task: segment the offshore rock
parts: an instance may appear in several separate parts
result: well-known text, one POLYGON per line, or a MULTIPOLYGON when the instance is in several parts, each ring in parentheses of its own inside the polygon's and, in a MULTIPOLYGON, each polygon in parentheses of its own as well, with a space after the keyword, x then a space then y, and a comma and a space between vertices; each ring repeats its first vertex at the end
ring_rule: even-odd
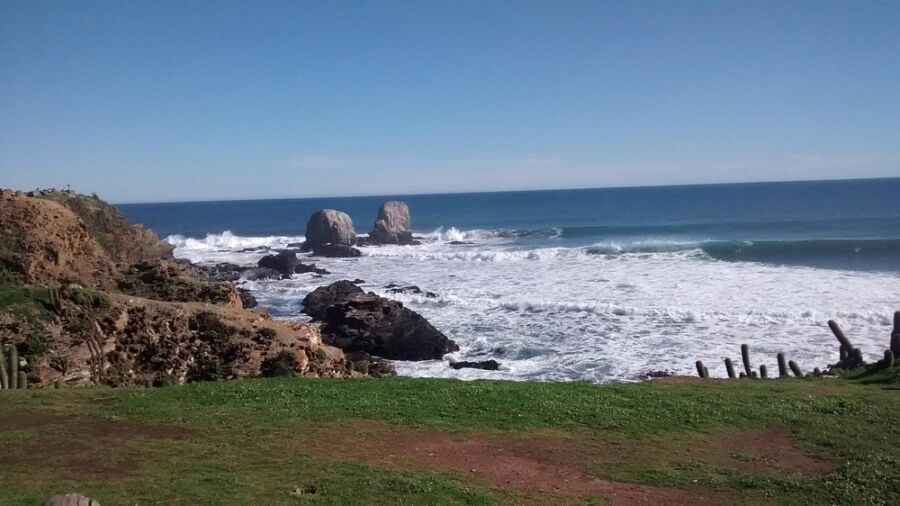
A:
POLYGON ((360 256, 360 252, 353 247, 356 243, 356 236, 350 216, 340 211, 332 209, 323 209, 312 214, 308 221, 306 231, 306 241, 303 246, 303 251, 312 251, 314 255, 320 256, 345 257, 360 256))
POLYGON ((322 321, 323 341, 347 352, 364 352, 384 358, 400 360, 418 360, 439 359, 445 354, 459 349, 458 345, 432 326, 424 317, 406 307, 400 302, 384 298, 372 293, 366 293, 349 281, 342 281, 313 291, 304 301, 304 312, 322 321))
POLYGON ((393 244, 406 245, 413 244, 413 239, 411 229, 411 221, 408 207, 403 201, 389 201, 382 205, 370 236, 370 242, 374 244, 393 244))

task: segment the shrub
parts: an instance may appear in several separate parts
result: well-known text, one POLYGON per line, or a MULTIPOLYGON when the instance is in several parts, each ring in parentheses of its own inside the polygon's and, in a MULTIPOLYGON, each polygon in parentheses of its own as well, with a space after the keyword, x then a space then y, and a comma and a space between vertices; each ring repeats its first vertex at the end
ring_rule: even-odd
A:
POLYGON ((260 372, 263 377, 295 376, 298 363, 293 353, 286 351, 282 351, 275 355, 264 359, 261 365, 260 372))

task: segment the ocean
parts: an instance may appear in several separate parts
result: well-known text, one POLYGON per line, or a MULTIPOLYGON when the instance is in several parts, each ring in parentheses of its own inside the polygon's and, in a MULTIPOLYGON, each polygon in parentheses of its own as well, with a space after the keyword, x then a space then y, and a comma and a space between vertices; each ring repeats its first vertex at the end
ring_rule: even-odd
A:
POLYGON ((230 262, 253 266, 262 255, 302 240, 308 215, 321 208, 337 208, 350 214, 360 235, 370 230, 382 202, 399 198, 410 206, 414 232, 424 240, 420 246, 363 247, 361 259, 314 259, 332 275, 297 274, 288 280, 241 282, 278 318, 302 320, 301 301, 312 289, 339 279, 364 279, 364 288, 402 301, 460 344, 461 350, 440 361, 398 362, 398 373, 409 376, 603 382, 636 380, 652 369, 692 375, 696 359, 704 360, 712 376, 725 376, 724 357, 739 361, 741 343, 750 344, 754 363, 777 371, 775 356, 781 350, 807 370, 836 362, 838 347, 825 322, 835 318, 868 359, 878 359, 888 346, 893 311, 900 309, 900 178, 884 179, 424 195, 233 201, 118 205, 129 218, 152 229, 176 246, 175 255, 201 263, 230 262), (498 360, 501 371, 453 370, 447 365, 452 360, 498 360), (385 294, 387 284, 414 285, 439 296, 385 294))

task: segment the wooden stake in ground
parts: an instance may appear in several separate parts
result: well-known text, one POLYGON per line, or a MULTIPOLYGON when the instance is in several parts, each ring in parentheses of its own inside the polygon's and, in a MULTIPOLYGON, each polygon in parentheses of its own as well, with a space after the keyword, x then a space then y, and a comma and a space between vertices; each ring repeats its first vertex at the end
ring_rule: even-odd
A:
POLYGON ((900 356, 900 311, 896 311, 894 314, 894 322, 893 331, 891 337, 891 341, 890 348, 895 358, 900 356))
POLYGON ((698 376, 701 378, 708 378, 708 372, 702 361, 698 360, 695 364, 698 372, 698 376))
POLYGON ((753 377, 753 370, 750 363, 749 354, 749 348, 747 344, 741 344, 742 359, 745 372, 747 377, 753 377))
POLYGON ((837 322, 833 320, 829 320, 828 324, 831 330, 840 343, 843 348, 850 354, 854 348, 853 346, 840 327, 837 322))
POLYGON ((730 358, 726 358, 725 363, 727 374, 730 379, 735 379, 736 377, 735 371, 733 365, 733 364, 730 358))
POLYGON ((779 369, 779 377, 784 378, 789 376, 785 355, 782 351, 777 354, 778 367, 779 369))

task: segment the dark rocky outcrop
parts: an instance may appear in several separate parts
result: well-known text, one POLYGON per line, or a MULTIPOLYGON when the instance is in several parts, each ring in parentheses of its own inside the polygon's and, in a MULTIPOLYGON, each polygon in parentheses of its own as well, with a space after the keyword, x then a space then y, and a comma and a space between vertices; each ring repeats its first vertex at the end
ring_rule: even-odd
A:
POLYGON ((304 299, 304 312, 322 322, 323 341, 347 352, 361 351, 384 358, 403 360, 418 360, 439 359, 445 354, 459 349, 456 343, 437 330, 422 316, 407 308, 400 302, 384 298, 372 293, 367 293, 349 281, 341 281, 328 286, 318 288, 304 299))
POLYGON ((346 300, 351 296, 357 294, 365 294, 364 290, 352 282, 345 280, 341 280, 326 286, 319 287, 304 298, 303 303, 303 312, 316 320, 324 320, 328 307, 346 300))
POLYGON ((396 294, 409 294, 422 295, 428 298, 436 298, 439 296, 435 293, 430 291, 425 291, 421 290, 418 286, 412 285, 403 287, 395 285, 388 285, 387 293, 396 294))
POLYGON ((369 237, 369 241, 373 244, 393 244, 408 245, 413 243, 413 239, 411 229, 411 221, 408 207, 403 201, 389 201, 382 205, 369 237))
POLYGON ((338 258, 347 258, 360 257, 362 252, 358 249, 352 246, 341 244, 324 244, 311 247, 312 254, 315 256, 338 258))
POLYGON ((116 279, 117 289, 123 293, 151 299, 182 302, 203 302, 239 306, 240 297, 232 283, 207 281, 202 279, 198 272, 190 263, 163 259, 142 261, 122 270, 116 279))
POLYGON ((246 309, 250 309, 254 308, 258 306, 258 302, 256 299, 248 289, 242 288, 237 288, 238 292, 241 302, 242 307, 246 309))
POLYGON ((308 265, 302 263, 293 251, 281 251, 276 254, 266 255, 258 261, 258 267, 276 270, 283 276, 288 277, 295 273, 305 273, 312 272, 318 274, 329 274, 329 271, 316 267, 315 264, 308 265))
POLYGON ((450 367, 457 370, 465 368, 470 368, 486 370, 499 370, 500 364, 491 358, 490 360, 480 361, 466 361, 450 362, 450 367))
POLYGON ((198 265, 197 268, 201 276, 205 279, 209 281, 231 282, 239 280, 246 268, 232 263, 225 262, 212 265, 198 265))
POLYGON ((360 256, 360 251, 353 247, 357 241, 352 221, 349 215, 340 211, 332 209, 323 209, 312 214, 308 221, 306 231, 306 241, 303 245, 303 251, 312 251, 313 255, 331 257, 351 257, 360 256))

